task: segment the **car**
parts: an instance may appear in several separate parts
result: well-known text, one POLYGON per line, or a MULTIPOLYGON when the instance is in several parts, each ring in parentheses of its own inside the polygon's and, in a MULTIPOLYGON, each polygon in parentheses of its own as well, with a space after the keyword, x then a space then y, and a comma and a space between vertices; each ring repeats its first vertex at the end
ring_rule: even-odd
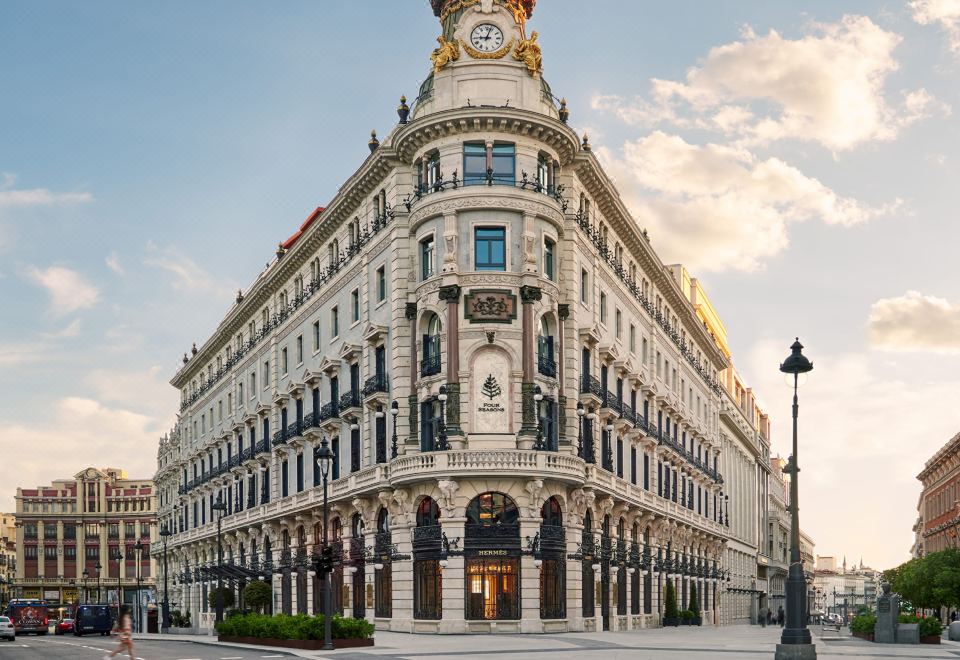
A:
POLYGON ((843 625, 843 619, 841 615, 837 613, 828 613, 822 618, 821 623, 822 628, 835 628, 838 632, 843 625))
POLYGON ((16 634, 13 622, 8 616, 0 616, 0 637, 14 642, 16 638, 16 634))
POLYGON ((74 629, 74 620, 72 619, 66 618, 56 622, 54 629, 54 635, 60 635, 68 633, 72 633, 74 629))

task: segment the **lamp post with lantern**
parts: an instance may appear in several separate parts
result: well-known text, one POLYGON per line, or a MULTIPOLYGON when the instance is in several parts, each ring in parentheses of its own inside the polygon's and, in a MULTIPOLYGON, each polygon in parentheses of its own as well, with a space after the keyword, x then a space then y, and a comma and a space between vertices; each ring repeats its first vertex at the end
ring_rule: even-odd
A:
POLYGON ((332 650, 332 619, 331 585, 330 581, 333 564, 332 548, 329 544, 328 529, 328 476, 333 462, 336 458, 329 446, 328 439, 324 436, 317 451, 316 462, 321 472, 323 495, 322 547, 320 556, 316 558, 317 565, 316 569, 323 577, 323 603, 324 625, 324 639, 323 650, 332 650))
POLYGON ((792 454, 784 471, 791 476, 789 509, 791 514, 790 563, 786 587, 786 620, 780 643, 776 646, 775 660, 815 660, 816 652, 805 618, 806 583, 801 562, 798 493, 798 476, 799 472, 798 453, 798 396, 799 376, 813 370, 813 365, 802 353, 803 346, 798 339, 791 345, 791 353, 780 366, 780 371, 793 377, 792 430, 792 454))

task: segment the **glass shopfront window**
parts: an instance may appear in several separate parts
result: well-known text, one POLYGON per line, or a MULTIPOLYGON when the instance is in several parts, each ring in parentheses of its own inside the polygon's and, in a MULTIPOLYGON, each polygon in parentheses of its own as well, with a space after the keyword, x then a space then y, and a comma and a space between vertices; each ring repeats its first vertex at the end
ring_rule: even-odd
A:
POLYGON ((519 594, 519 557, 506 559, 471 559, 467 561, 466 574, 467 585, 466 602, 466 619, 471 620, 520 619, 519 594))
POLYGON ((426 497, 418 504, 413 539, 413 576, 414 586, 413 602, 415 619, 440 620, 442 615, 442 569, 440 565, 442 546, 441 542, 442 536, 439 507, 433 499, 426 497))
POLYGON ((555 497, 551 497, 544 504, 541 510, 542 519, 539 544, 542 563, 540 569, 540 613, 542 619, 561 619, 566 617, 566 595, 565 588, 566 566, 566 545, 561 506, 555 497))

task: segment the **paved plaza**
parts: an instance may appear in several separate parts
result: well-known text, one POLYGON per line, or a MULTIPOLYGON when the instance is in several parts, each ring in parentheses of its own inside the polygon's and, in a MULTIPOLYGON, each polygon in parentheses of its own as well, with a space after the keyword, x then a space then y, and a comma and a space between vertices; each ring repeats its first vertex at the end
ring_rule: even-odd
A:
MULTIPOLYGON (((707 660, 772 658, 780 633, 780 628, 733 626, 717 628, 659 629, 611 633, 575 633, 551 635, 415 635, 384 632, 376 633, 376 647, 369 649, 348 649, 332 652, 292 651, 221 644, 209 637, 142 635, 137 640, 137 657, 143 660, 241 660, 290 657, 325 658, 340 660, 401 660, 423 658, 434 660, 463 660, 471 658, 506 660, 620 660, 628 658, 632 660, 707 660)), ((823 636, 814 628, 818 657, 823 660, 842 658, 960 658, 960 643, 944 641, 940 646, 926 645, 916 646, 878 645, 852 638, 845 632, 838 635, 832 631, 823 636)), ((40 660, 55 659, 98 660, 112 643, 106 638, 44 637, 20 636, 15 644, 0 644, 0 660, 40 660)))

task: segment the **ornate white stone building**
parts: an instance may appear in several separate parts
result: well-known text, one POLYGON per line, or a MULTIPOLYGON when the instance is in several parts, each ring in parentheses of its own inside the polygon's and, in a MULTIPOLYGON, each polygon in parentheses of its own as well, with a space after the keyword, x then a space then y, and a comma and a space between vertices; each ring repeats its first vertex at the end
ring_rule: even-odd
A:
POLYGON ((431 71, 410 108, 402 101, 399 124, 380 142, 373 136, 370 155, 326 207, 316 210, 232 307, 209 338, 193 350, 171 382, 182 394, 177 428, 160 443, 157 478, 161 520, 173 533, 168 539, 171 603, 204 628, 212 622, 206 595, 219 574, 235 590, 257 577, 273 582, 273 612, 320 612, 320 582, 311 568, 325 522, 342 562, 333 575, 336 610, 369 619, 382 629, 416 632, 614 630, 661 625, 666 584, 673 581, 683 610, 695 584, 705 624, 718 622, 726 592, 728 525, 756 527, 756 508, 728 511, 722 466, 743 470, 751 494, 750 468, 724 456, 720 413, 728 400, 718 378, 729 362, 682 288, 630 215, 591 149, 567 124, 569 112, 543 79, 537 33, 527 31, 535 0, 432 0, 441 29, 431 71), (315 453, 324 436, 336 454, 330 485, 331 516, 324 522, 315 453), (217 568, 217 500, 222 501, 223 567, 217 568))

